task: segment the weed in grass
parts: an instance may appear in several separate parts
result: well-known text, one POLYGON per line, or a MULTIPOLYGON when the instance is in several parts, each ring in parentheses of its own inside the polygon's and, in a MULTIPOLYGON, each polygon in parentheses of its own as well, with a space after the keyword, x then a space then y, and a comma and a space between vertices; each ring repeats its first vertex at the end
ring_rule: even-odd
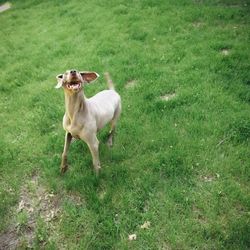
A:
POLYGON ((17 222, 19 227, 22 228, 20 227, 25 227, 27 225, 28 219, 28 215, 26 211, 24 211, 20 212, 17 216, 17 222))

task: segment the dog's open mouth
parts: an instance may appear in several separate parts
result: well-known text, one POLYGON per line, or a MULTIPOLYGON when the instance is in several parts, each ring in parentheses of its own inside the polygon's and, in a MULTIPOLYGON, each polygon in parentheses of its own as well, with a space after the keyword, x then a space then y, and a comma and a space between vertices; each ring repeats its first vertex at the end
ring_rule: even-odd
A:
POLYGON ((74 83, 69 83, 67 84, 67 88, 72 90, 76 90, 80 89, 81 85, 81 83, 79 82, 72 82, 74 83))

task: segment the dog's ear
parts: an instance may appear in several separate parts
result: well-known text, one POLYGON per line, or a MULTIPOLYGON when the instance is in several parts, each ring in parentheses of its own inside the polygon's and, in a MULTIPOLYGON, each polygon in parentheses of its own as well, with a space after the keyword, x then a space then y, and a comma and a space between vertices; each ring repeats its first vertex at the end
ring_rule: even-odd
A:
POLYGON ((80 71, 80 73, 82 77, 83 81, 87 83, 95 81, 99 76, 100 75, 95 72, 82 71, 81 73, 80 71))
POLYGON ((57 86, 56 84, 55 88, 57 88, 57 89, 62 87, 63 81, 63 74, 60 74, 56 76, 57 82, 57 86))

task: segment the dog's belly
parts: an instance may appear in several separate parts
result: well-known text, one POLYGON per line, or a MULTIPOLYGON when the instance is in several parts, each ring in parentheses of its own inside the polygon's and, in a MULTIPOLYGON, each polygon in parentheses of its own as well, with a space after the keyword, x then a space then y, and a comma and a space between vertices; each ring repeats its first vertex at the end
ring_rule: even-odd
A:
POLYGON ((116 91, 112 90, 105 90, 100 92, 88 100, 88 104, 90 108, 92 114, 94 115, 96 122, 97 129, 99 130, 102 128, 109 122, 113 119, 115 112, 117 109, 119 105, 120 101, 120 97, 116 91))
POLYGON ((111 121, 114 115, 114 112, 112 115, 100 117, 99 118, 97 121, 97 127, 98 131, 104 127, 107 123, 111 121))

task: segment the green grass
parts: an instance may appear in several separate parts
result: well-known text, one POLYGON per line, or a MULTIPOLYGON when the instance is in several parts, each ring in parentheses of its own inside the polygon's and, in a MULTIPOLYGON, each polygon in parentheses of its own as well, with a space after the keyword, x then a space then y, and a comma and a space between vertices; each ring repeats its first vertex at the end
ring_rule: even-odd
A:
MULTIPOLYGON (((246 0, 182 0, 154 1, 150 0, 72 1, 25 0, 12 2, 12 9, 0 14, 0 95, 1 99, 0 164, 0 231, 4 232, 10 224, 18 202, 20 189, 31 177, 34 172, 39 173, 42 183, 60 197, 61 218, 54 222, 54 230, 49 233, 47 223, 38 218, 34 248, 59 249, 63 246, 67 249, 249 249, 250 221, 249 217, 250 115, 250 24, 250 2, 246 0), (91 165, 91 157, 86 145, 79 141, 72 144, 69 155, 70 170, 62 177, 59 172, 60 158, 64 141, 64 132, 61 124, 64 111, 64 101, 63 92, 54 89, 56 75, 70 68, 81 70, 93 70, 101 74, 100 80, 85 88, 86 95, 91 96, 106 87, 102 72, 109 71, 122 98, 123 110, 113 148, 109 151, 104 142, 107 129, 100 133, 100 156, 103 169, 99 179, 94 176, 91 165), (161 100, 159 96, 175 92, 177 97, 167 102, 161 100), (70 193, 81 197, 82 203, 78 205, 67 198, 70 193), (137 80, 135 88, 124 88, 128 80, 137 80), (151 222, 150 228, 143 230, 139 228, 146 220, 151 222), (137 233, 136 241, 128 241, 128 234, 137 233), (224 55, 223 50, 227 50, 230 54, 224 55)), ((20 214, 18 219, 23 223, 28 219, 20 214)))

